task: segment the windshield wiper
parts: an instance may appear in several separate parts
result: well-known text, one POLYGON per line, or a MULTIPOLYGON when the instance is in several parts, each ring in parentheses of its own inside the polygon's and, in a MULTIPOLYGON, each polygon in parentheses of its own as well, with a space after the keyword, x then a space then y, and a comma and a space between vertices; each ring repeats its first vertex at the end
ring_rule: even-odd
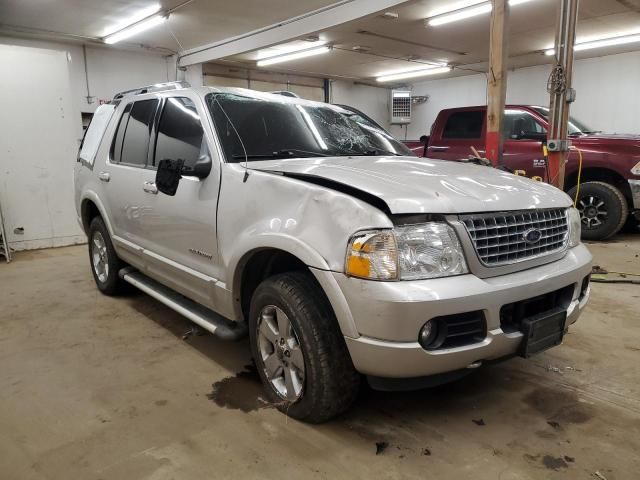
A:
POLYGON ((307 157, 325 157, 329 156, 328 154, 298 149, 282 149, 277 151, 253 154, 236 154, 232 155, 232 159, 279 159, 284 158, 307 157))
POLYGON ((399 153, 386 150, 377 148, 379 149, 374 149, 368 150, 361 154, 367 156, 385 155, 387 154, 395 156, 402 156, 399 153))

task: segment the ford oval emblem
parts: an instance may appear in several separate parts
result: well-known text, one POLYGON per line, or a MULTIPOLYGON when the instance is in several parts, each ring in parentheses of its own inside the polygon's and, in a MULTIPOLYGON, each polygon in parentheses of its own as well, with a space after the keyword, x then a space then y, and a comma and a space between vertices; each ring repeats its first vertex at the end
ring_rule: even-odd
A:
POLYGON ((526 230, 523 234, 523 240, 528 244, 533 244, 537 243, 541 240, 542 236, 542 232, 538 229, 534 228, 533 228, 526 230))

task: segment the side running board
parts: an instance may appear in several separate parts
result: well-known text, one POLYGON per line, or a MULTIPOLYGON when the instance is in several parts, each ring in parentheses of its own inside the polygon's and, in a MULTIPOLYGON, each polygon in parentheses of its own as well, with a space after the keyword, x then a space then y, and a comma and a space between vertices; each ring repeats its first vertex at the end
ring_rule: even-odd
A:
POLYGON ((148 277, 133 267, 125 267, 119 271, 119 277, 144 292, 218 337, 227 340, 236 340, 246 336, 248 330, 244 323, 234 322, 227 319, 207 308, 187 298, 164 285, 148 277))

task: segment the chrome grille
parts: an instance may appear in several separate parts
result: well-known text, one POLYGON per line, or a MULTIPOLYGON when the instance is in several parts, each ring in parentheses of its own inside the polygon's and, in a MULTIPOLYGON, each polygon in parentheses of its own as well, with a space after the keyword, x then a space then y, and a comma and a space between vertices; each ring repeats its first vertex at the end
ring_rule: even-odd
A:
POLYGON ((482 264, 486 266, 496 266, 514 263, 557 252, 565 249, 568 231, 568 223, 566 215, 566 209, 546 209, 538 210, 470 215, 464 215, 460 217, 471 239, 477 254, 482 264), (541 234, 538 242, 532 243, 525 240, 525 235, 532 229, 538 229, 541 234))

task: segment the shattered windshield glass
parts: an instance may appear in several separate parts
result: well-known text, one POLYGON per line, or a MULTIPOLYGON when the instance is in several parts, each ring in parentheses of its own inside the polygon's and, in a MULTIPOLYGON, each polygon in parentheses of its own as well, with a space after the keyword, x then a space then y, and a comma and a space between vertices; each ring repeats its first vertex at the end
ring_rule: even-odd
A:
POLYGON ((241 162, 245 160, 264 160, 280 158, 292 158, 363 155, 414 155, 410 150, 384 130, 361 116, 334 106, 287 100, 259 98, 230 93, 212 93, 207 96, 207 104, 212 116, 228 162, 241 162))

